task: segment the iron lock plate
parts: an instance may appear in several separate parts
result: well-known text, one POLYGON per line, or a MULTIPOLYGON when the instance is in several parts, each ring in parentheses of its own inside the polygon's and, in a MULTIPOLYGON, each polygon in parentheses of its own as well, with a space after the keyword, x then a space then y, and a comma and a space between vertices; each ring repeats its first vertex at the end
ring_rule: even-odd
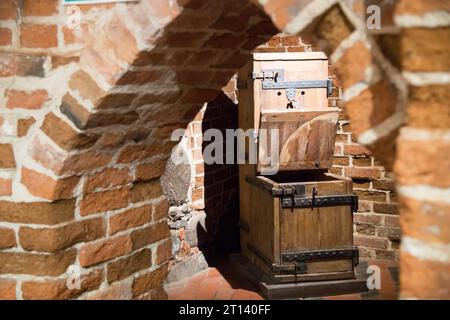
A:
POLYGON ((292 99, 292 95, 295 93, 295 89, 327 88, 327 96, 332 96, 333 83, 331 78, 326 80, 316 80, 314 79, 310 80, 288 81, 284 81, 284 69, 267 69, 257 73, 253 72, 251 75, 253 79, 262 79, 262 90, 271 90, 286 89, 287 91, 288 98, 292 99))
POLYGON ((282 197, 281 202, 282 208, 307 208, 322 207, 338 205, 350 205, 354 213, 358 210, 358 196, 353 194, 348 195, 331 195, 323 196, 301 197, 282 197))

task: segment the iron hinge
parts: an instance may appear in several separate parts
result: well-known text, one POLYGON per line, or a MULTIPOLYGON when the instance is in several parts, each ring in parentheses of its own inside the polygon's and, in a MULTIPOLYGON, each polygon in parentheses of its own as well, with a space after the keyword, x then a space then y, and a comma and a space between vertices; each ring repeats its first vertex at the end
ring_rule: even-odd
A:
POLYGON ((314 195, 310 197, 293 197, 291 196, 287 197, 283 197, 281 201, 282 208, 303 208, 310 207, 308 208, 321 207, 331 206, 338 205, 350 205, 353 213, 358 210, 358 196, 353 194, 350 195, 334 195, 320 196, 314 195))

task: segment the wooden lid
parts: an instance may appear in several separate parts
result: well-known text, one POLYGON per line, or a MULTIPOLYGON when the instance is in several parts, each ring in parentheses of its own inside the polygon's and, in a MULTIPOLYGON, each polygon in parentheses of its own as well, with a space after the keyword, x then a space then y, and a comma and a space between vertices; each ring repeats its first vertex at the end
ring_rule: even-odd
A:
POLYGON ((268 52, 263 53, 253 53, 253 59, 257 61, 271 61, 269 60, 275 61, 280 60, 284 61, 293 60, 328 60, 328 58, 324 52, 268 52))

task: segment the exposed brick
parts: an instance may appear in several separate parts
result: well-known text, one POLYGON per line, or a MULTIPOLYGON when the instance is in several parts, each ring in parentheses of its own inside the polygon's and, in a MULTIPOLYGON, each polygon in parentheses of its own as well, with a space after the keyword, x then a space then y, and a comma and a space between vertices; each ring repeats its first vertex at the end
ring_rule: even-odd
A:
POLYGON ((62 66, 68 65, 69 64, 73 62, 79 62, 79 57, 75 56, 65 56, 53 55, 51 58, 52 69, 56 69, 62 66))
POLYGON ((443 284, 448 284, 450 280, 449 275, 450 263, 427 260, 417 258, 402 251, 400 259, 400 267, 401 271, 400 275, 401 297, 403 298, 426 299, 448 299, 450 295, 449 286, 443 284))
POLYGON ((0 227, 0 249, 3 249, 12 247, 16 246, 16 238, 14 230, 7 228, 0 227))
POLYGON ((450 243, 450 231, 448 227, 450 222, 450 215, 448 214, 450 207, 448 204, 415 200, 411 198, 401 197, 400 199, 401 213, 400 220, 404 235, 430 242, 446 243, 450 243))
POLYGON ((342 41, 349 36, 354 29, 351 24, 347 19, 342 11, 338 5, 335 5, 324 15, 316 28, 315 33, 322 40, 326 41, 327 44, 326 51, 329 55, 330 54, 335 51, 335 50, 342 41))
POLYGON ((12 43, 12 34, 11 29, 7 28, 0 28, 0 46, 4 46, 11 45, 12 43))
POLYGON ((354 235, 354 242, 356 246, 362 246, 371 248, 386 249, 388 248, 388 243, 390 242, 386 239, 368 236, 358 235, 354 235))
POLYGON ((23 167, 21 173, 21 183, 29 190, 31 194, 47 199, 51 200, 66 199, 72 198, 74 190, 78 183, 81 177, 75 176, 56 180, 44 174, 25 167, 23 167))
POLYGON ((90 100, 95 104, 105 95, 105 93, 90 76, 85 72, 80 70, 73 74, 69 81, 69 87, 73 90, 78 92, 82 98, 90 100))
POLYGON ((35 16, 50 16, 58 12, 58 0, 47 0, 43 1, 29 0, 24 0, 23 3, 23 15, 24 17, 35 16))
POLYGON ((131 233, 131 237, 133 245, 133 249, 139 249, 148 245, 154 243, 170 236, 169 229, 166 221, 161 221, 156 223, 155 223, 150 226, 137 230, 136 230, 131 233))
POLYGON ((379 201, 383 202, 386 201, 386 194, 382 192, 370 191, 365 191, 367 190, 362 191, 360 190, 356 190, 355 192, 358 196, 360 200, 364 200, 379 201))
POLYGON ((80 249, 79 258, 81 266, 86 267, 94 265, 130 253, 132 250, 132 244, 131 239, 129 235, 120 236, 103 240, 97 242, 84 244, 80 249))
POLYGON ((51 203, 45 202, 39 202, 19 203, 3 201, 0 201, 0 221, 22 223, 45 224, 52 225, 68 221, 74 218, 75 200, 63 200, 51 203))
POLYGON ((41 130, 61 147, 64 149, 69 150, 76 148, 81 149, 89 148, 95 143, 98 138, 98 135, 87 135, 83 133, 80 133, 75 130, 67 123, 61 119, 57 117, 54 113, 47 114, 43 123, 41 127, 41 130))
POLYGON ((25 274, 43 276, 58 276, 66 271, 67 268, 75 262, 76 254, 76 249, 71 249, 69 250, 53 254, 40 254, 16 252, 0 252, 0 274, 7 274, 11 273, 18 274, 25 274))
POLYGON ((397 96, 393 85, 384 80, 382 80, 372 85, 368 88, 364 90, 356 97, 345 103, 345 112, 347 113, 351 120, 350 128, 354 134, 359 135, 371 128, 379 124, 391 116, 395 112, 397 96))
POLYGON ((109 222, 109 233, 112 234, 128 229, 142 225, 151 221, 152 207, 148 205, 143 207, 135 208, 131 209, 115 215, 111 216, 109 222))
POLYGON ((125 208, 128 204, 130 196, 129 188, 124 187, 124 188, 106 191, 87 194, 84 196, 80 206, 80 214, 83 216, 90 214, 99 212, 103 212, 116 209, 125 208))
POLYGON ((152 180, 152 181, 144 183, 138 183, 134 185, 130 192, 130 202, 134 203, 153 199, 158 197, 162 195, 162 191, 161 186, 159 180, 152 180))
MULTIPOLYGON (((373 204, 373 210, 376 212, 390 214, 398 214, 398 205, 395 203, 375 202, 373 204)), ((378 201, 385 201, 383 200, 375 200, 378 201)))
POLYGON ((21 26, 20 39, 21 45, 26 48, 42 48, 44 49, 57 47, 57 25, 25 24, 21 26))
POLYGON ((395 171, 397 182, 403 185, 425 184, 443 188, 450 187, 450 158, 444 150, 450 150, 450 142, 442 140, 432 140, 425 143, 418 141, 400 140, 397 147, 397 161, 394 169, 395 171))
POLYGON ((67 93, 62 99, 62 103, 60 107, 61 112, 67 116, 78 129, 83 129, 87 123, 90 115, 89 111, 84 108, 74 97, 67 93))
POLYGON ((18 18, 19 0, 2 0, 0 4, 0 20, 15 20, 18 18))
POLYGON ((12 181, 13 180, 9 179, 0 178, 0 196, 8 196, 12 195, 12 181))
POLYGON ((100 102, 96 107, 98 109, 109 109, 128 108, 137 97, 138 95, 135 93, 112 93, 114 94, 109 94, 103 97, 100 102))
POLYGON ((344 175, 348 177, 360 179, 378 179, 382 176, 381 175, 380 169, 376 168, 358 167, 348 167, 344 168, 344 175))
MULTIPOLYGON (((12 280, 2 279, 0 279, 0 300, 15 300, 16 298, 16 282, 12 280)), ((1 5, 0 3, 0 7, 1 9, 1 5)))
POLYGON ((168 199, 164 199, 158 203, 153 205, 153 209, 152 218, 153 221, 158 221, 167 217, 168 212, 169 208, 169 202, 166 200, 168 199))
POLYGON ((23 137, 26 136, 30 128, 36 121, 34 118, 28 118, 24 119, 19 119, 17 123, 17 133, 19 137, 23 137))
POLYGON ((346 89, 359 82, 364 81, 365 77, 365 72, 366 68, 370 66, 372 62, 372 58, 370 52, 362 42, 357 42, 355 45, 345 51, 343 55, 337 62, 335 65, 337 74, 342 82, 343 89, 346 89), (353 63, 358 60, 357 64, 353 63))
POLYGON ((389 239, 390 240, 399 241, 401 238, 401 229, 398 227, 381 227, 379 228, 378 229, 378 236, 381 237, 385 237, 389 239))
POLYGON ((0 168, 15 168, 16 166, 13 149, 11 144, 0 144, 0 168))
POLYGON ((135 278, 133 282, 132 290, 134 298, 135 297, 151 290, 160 286, 162 282, 166 279, 168 272, 167 263, 164 266, 135 278))
POLYGON ((380 226, 382 223, 383 219, 380 215, 366 214, 355 213, 354 216, 354 221, 355 223, 372 225, 375 226, 380 226))
POLYGON ((15 53, 8 53, 4 52, 0 54, 0 77, 15 76, 29 76, 42 77, 45 75, 44 64, 46 60, 45 56, 37 55, 30 55, 15 53))
POLYGON ((27 300, 33 299, 34 300, 63 300, 75 298, 85 292, 94 290, 99 288, 103 280, 103 270, 95 270, 80 277, 80 288, 69 289, 67 285, 67 279, 42 281, 23 281, 21 288, 23 298, 27 300))
POLYGON ((172 255, 172 239, 168 239, 158 244, 156 252, 156 263, 157 265, 161 265, 167 262, 171 259, 172 255))
POLYGON ((85 130, 86 129, 105 127, 116 125, 129 125, 134 123, 139 119, 139 114, 134 111, 129 112, 119 113, 111 113, 101 112, 93 114, 89 119, 85 126, 85 130))
POLYGON ((369 149, 361 145, 353 144, 351 145, 344 145, 344 153, 345 155, 362 156, 367 156, 371 155, 371 153, 369 149))
POLYGON ((25 91, 12 89, 6 89, 5 92, 5 96, 7 99, 6 107, 12 109, 17 108, 32 109, 32 110, 36 109, 40 109, 48 99, 48 91, 44 90, 25 91))
POLYGON ((105 228, 102 217, 92 219, 74 222, 61 227, 51 228, 41 228, 21 227, 19 231, 19 237, 21 246, 26 250, 32 251, 33 250, 43 252, 55 252, 69 247, 77 243, 92 241, 104 236, 105 232, 105 228))
POLYGON ((136 169, 136 181, 147 181, 158 178, 163 174, 167 162, 166 160, 162 160, 154 163, 142 164, 138 165, 136 169))
POLYGON ((106 189, 122 185, 126 185, 132 181, 132 177, 131 177, 127 168, 117 169, 119 168, 107 168, 92 175, 88 176, 87 180, 86 180, 84 189, 86 193, 90 193, 99 189, 106 189))
MULTIPOLYGON (((113 155, 93 151, 89 151, 83 153, 75 154, 66 159, 61 167, 59 163, 53 168, 56 174, 82 173, 88 171, 98 168, 104 167, 106 165, 111 161, 113 155)), ((47 165, 44 161, 43 165, 46 166, 47 165)), ((40 159, 36 159, 39 161, 40 159)))
POLYGON ((152 253, 150 249, 144 249, 127 257, 108 263, 107 270, 107 279, 108 283, 123 279, 127 277, 140 270, 151 267, 152 263, 152 253))
POLYGON ((447 54, 450 50, 450 43, 446 40, 450 38, 450 28, 446 27, 442 28, 406 28, 402 30, 401 48, 402 58, 402 66, 404 70, 416 72, 449 71, 450 69, 450 64, 449 59, 446 59, 447 54))
POLYGON ((87 298, 89 300, 129 300, 132 298, 131 289, 132 281, 127 279, 127 280, 115 283, 110 285, 104 289, 98 291, 93 294, 88 295, 87 298))

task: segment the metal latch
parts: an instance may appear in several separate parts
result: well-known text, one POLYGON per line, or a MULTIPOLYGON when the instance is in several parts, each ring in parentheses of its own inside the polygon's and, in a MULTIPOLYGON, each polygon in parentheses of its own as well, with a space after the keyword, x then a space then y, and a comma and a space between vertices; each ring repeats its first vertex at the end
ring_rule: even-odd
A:
POLYGON ((287 98, 289 101, 292 107, 298 107, 298 103, 296 101, 296 90, 299 89, 322 88, 326 88, 328 97, 332 95, 333 83, 332 79, 330 78, 326 80, 310 80, 288 81, 284 81, 284 69, 268 69, 264 70, 261 70, 261 72, 253 72, 251 76, 253 80, 258 79, 262 79, 262 90, 270 90, 285 89, 287 98))

